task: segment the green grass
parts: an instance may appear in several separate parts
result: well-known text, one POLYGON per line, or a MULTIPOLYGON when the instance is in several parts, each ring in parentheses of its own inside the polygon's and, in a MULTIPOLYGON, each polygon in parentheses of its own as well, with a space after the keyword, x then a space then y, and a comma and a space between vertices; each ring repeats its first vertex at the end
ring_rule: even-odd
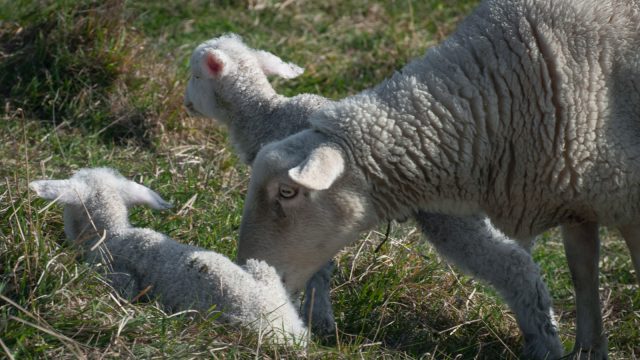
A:
MULTIPOLYGON (((377 83, 450 33, 477 1, 398 0, 394 1, 275 1, 271 0, 154 2, 145 0, 75 1, 48 1, 0 0, 0 277, 0 357, 29 358, 123 357, 128 358, 296 358, 305 356, 311 358, 517 358, 523 342, 513 318, 495 292, 447 265, 424 243, 412 225, 394 226, 390 240, 377 254, 373 250, 384 236, 375 231, 364 235, 362 240, 339 254, 332 294, 338 326, 336 339, 313 340, 306 352, 261 344, 251 333, 188 314, 169 316, 153 303, 130 303, 116 296, 95 271, 81 262, 75 249, 65 244, 61 209, 34 198, 25 185, 34 178, 64 178, 80 167, 110 166, 158 191, 176 206, 165 213, 136 208, 131 217, 135 225, 155 228, 179 240, 235 256, 237 233, 249 172, 230 151, 225 131, 204 120, 188 118, 181 108, 190 52, 199 42, 228 31, 239 32, 251 46, 266 49, 306 67, 305 75, 292 81, 273 80, 279 92, 290 95, 308 91, 339 99, 377 83)), ((640 297, 625 246, 616 233, 603 230, 602 271, 602 296, 611 359, 631 359, 640 357, 640 297)), ((557 231, 542 235, 534 253, 552 292, 566 349, 572 348, 574 314, 572 286, 557 231)))

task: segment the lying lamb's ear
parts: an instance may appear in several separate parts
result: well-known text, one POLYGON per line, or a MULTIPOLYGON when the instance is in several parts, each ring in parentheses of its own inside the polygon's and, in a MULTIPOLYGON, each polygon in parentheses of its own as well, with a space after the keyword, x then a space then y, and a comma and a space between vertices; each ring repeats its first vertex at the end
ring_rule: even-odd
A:
POLYGON ((294 78, 300 75, 304 72, 304 69, 292 63, 286 63, 275 55, 265 51, 260 50, 256 50, 255 55, 259 63, 261 68, 266 75, 277 75, 283 78, 288 79, 294 78))
POLYGON ((313 150, 309 157, 296 167, 290 169, 288 173, 291 179, 297 183, 310 189, 317 190, 324 190, 329 188, 333 183, 344 171, 344 160, 342 155, 339 150, 328 146, 320 146, 313 150))
POLYGON ((160 195, 145 186, 139 184, 132 181, 127 180, 120 188, 122 198, 128 206, 137 205, 146 205, 154 209, 162 210, 163 209, 171 208, 173 205, 162 199, 160 195))
POLYGON ((28 187, 40 197, 47 200, 55 200, 65 204, 80 204, 80 199, 87 191, 85 184, 75 181, 66 179, 68 180, 38 180, 29 183, 28 187))
POLYGON ((204 52, 201 64, 203 73, 208 77, 216 79, 221 77, 228 73, 231 62, 230 58, 223 52, 219 50, 209 49, 204 52))

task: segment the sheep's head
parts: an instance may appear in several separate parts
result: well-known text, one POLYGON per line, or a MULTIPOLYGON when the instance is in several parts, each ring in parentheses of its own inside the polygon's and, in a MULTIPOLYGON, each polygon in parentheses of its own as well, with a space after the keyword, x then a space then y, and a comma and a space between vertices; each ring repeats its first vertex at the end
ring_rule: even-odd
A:
POLYGON ((309 278, 343 247, 356 239, 359 233, 371 227, 376 223, 367 185, 361 173, 354 167, 350 167, 339 147, 327 140, 326 136, 312 130, 306 130, 278 142, 269 144, 261 150, 253 164, 252 175, 245 204, 240 233, 237 262, 242 263, 251 258, 263 260, 278 270, 288 290, 292 292, 300 290, 309 278))
POLYGON ((59 202, 65 205, 65 233, 69 239, 76 239, 90 225, 105 227, 109 225, 128 225, 127 212, 128 208, 135 205, 146 205, 156 209, 165 209, 172 206, 149 188, 124 178, 115 170, 107 168, 80 169, 70 179, 56 180, 39 180, 29 183, 29 188, 35 192, 40 198, 59 202))
POLYGON ((253 93, 258 91, 276 94, 267 79, 267 75, 276 75, 287 79, 296 77, 303 73, 303 69, 292 63, 286 63, 278 57, 266 51, 252 49, 246 46, 240 37, 234 34, 228 34, 202 43, 193 52, 190 63, 191 77, 187 85, 184 101, 185 106, 191 114, 207 118, 212 118, 228 125, 231 106, 239 107, 244 99, 251 98, 253 93))

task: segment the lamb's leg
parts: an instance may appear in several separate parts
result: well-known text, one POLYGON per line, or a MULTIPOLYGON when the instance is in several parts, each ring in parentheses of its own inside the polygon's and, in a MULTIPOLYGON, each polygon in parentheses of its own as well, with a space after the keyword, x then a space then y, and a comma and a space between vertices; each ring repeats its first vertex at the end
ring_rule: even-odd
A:
POLYGON ((525 339, 525 356, 536 359, 554 359, 562 356, 562 346, 558 337, 548 290, 541 278, 539 270, 528 251, 493 228, 487 220, 481 217, 457 217, 431 213, 419 212, 416 217, 428 239, 440 254, 473 276, 489 283, 498 291, 515 314, 516 319, 525 339))
POLYGON ((333 261, 330 261, 321 269, 308 281, 305 292, 305 298, 302 311, 302 319, 307 325, 310 321, 312 332, 317 335, 322 336, 332 334, 335 330, 335 323, 330 296, 331 276, 335 267, 333 261))
POLYGON ((640 224, 633 224, 620 227, 619 229, 622 235, 625 240, 627 245, 630 252, 639 286, 640 284, 640 224))
POLYGON ((600 243, 598 235, 598 227, 596 223, 587 222, 579 224, 563 225, 562 230, 565 251, 574 285, 576 304, 576 340, 574 350, 579 358, 590 359, 607 359, 607 340, 603 331, 598 289, 599 285, 599 249, 600 243))

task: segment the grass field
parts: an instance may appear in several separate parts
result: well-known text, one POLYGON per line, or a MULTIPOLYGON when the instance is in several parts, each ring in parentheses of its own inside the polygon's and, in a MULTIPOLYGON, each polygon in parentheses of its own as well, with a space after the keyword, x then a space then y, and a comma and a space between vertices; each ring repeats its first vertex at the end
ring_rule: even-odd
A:
MULTIPOLYGON (((251 46, 266 49, 307 68, 303 77, 289 81, 273 80, 279 92, 290 95, 308 91, 339 99, 379 82, 430 46, 442 40, 473 7, 477 1, 396 0, 392 1, 231 0, 158 2, 148 0, 56 1, 0 0, 0 325, 0 358, 299 358, 374 358, 481 359, 518 358, 522 342, 513 316, 492 290, 443 262, 410 224, 394 225, 390 239, 377 254, 373 250, 382 241, 384 229, 362 235, 362 240, 338 255, 333 294, 337 324, 335 339, 313 339, 308 349, 287 349, 264 344, 250 333, 187 314, 167 315, 153 303, 130 303, 115 295, 101 277, 78 258, 78 251, 64 242, 61 208, 34 198, 25 185, 32 179, 63 178, 82 167, 109 166, 159 192, 174 204, 172 211, 133 210, 132 223, 161 231, 183 242, 198 245, 233 257, 243 201, 250 172, 230 151, 225 130, 206 120, 188 117, 181 107, 190 52, 199 42, 226 32, 238 32, 251 46)), ((601 293, 611 359, 636 359, 640 357, 640 296, 626 249, 616 232, 602 229, 603 247, 601 259, 601 293)), ((571 283, 557 231, 542 235, 534 252, 553 295, 565 349, 572 348, 575 316, 571 283)))

